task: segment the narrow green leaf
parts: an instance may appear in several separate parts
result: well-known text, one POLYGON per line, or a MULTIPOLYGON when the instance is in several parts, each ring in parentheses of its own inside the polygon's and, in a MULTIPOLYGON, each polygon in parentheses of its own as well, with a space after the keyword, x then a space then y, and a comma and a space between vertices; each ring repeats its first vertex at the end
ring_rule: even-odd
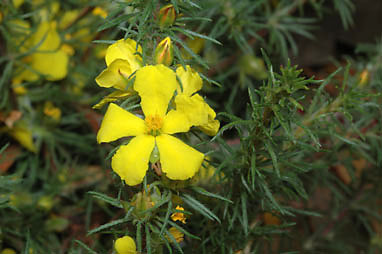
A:
POLYGON ((186 194, 183 195, 183 200, 194 209, 206 217, 212 220, 215 220, 221 223, 220 219, 213 213, 211 211, 198 201, 192 197, 186 194))
POLYGON ((242 223, 244 230, 245 235, 248 235, 248 223, 247 206, 247 197, 245 193, 246 192, 242 192, 241 197, 242 215, 242 223))
POLYGON ((142 232, 141 234, 142 223, 140 220, 137 225, 136 232, 137 249, 140 254, 142 251, 142 232))
MULTIPOLYGON (((79 240, 75 240, 75 242, 87 251, 89 252, 87 253, 95 254, 99 254, 90 248, 84 243, 79 240)), ((29 254, 29 251, 28 252, 29 254)))
POLYGON ((201 187, 193 186, 192 189, 196 192, 202 195, 204 195, 210 197, 216 198, 230 203, 234 203, 232 201, 221 196, 220 195, 209 192, 202 188, 201 187))
POLYGON ((172 209, 172 205, 171 198, 169 202, 168 201, 168 206, 164 221, 160 231, 160 235, 162 235, 169 221, 170 216, 172 209))
POLYGON ((146 244, 147 254, 151 254, 152 253, 151 246, 151 236, 148 224, 145 225, 146 240, 146 244))
POLYGON ((91 195, 112 205, 113 206, 120 208, 124 208, 123 207, 122 203, 118 200, 110 197, 104 194, 98 192, 92 191, 86 192, 91 195))
POLYGON ((277 176, 280 177, 280 171, 277 159, 277 157, 272 147, 272 146, 269 141, 265 140, 267 141, 264 141, 265 146, 267 150, 271 157, 274 168, 276 171, 277 176))
POLYGON ((87 234, 88 236, 101 231, 107 228, 124 223, 129 221, 131 219, 129 218, 131 213, 134 209, 134 207, 131 207, 125 217, 121 219, 112 221, 108 223, 102 225, 94 229, 90 230, 87 234))

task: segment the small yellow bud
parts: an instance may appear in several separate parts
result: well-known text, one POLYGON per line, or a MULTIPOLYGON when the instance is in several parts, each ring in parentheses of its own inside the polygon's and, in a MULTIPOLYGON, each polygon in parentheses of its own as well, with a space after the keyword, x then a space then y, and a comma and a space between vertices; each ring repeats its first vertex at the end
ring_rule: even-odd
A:
POLYGON ((160 42, 157 46, 155 50, 155 60, 157 64, 163 64, 167 66, 170 66, 172 62, 174 57, 173 53, 173 49, 171 39, 168 37, 165 38, 165 39, 160 42))
POLYGON ((54 199, 53 201, 52 197, 48 196, 43 196, 38 200, 37 205, 37 206, 43 210, 49 211, 50 210, 51 210, 54 204, 54 199))
POLYGON ((134 241, 131 237, 127 236, 123 236, 125 237, 119 238, 115 241, 115 243, 114 247, 118 254, 135 254, 136 252, 136 246, 134 241))
POLYGON ((158 22, 161 29, 172 26, 174 24, 176 17, 176 13, 173 5, 172 4, 168 4, 160 9, 159 11, 158 18, 158 22))

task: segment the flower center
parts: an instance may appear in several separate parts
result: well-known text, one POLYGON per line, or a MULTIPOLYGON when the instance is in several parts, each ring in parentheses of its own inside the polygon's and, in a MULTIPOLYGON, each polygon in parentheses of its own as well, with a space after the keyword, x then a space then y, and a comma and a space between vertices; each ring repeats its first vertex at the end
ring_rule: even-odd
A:
POLYGON ((155 136, 159 135, 159 132, 161 128, 163 123, 163 119, 158 115, 150 115, 145 118, 145 122, 147 127, 147 132, 152 135, 155 136))

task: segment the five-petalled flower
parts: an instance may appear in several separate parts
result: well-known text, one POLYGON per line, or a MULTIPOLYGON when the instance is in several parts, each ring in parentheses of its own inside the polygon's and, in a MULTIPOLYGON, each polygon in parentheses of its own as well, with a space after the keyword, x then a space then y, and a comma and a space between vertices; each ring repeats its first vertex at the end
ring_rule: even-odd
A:
POLYGON ((175 72, 163 65, 141 67, 136 73, 134 85, 134 89, 139 95, 141 99, 141 107, 145 116, 144 120, 113 103, 110 104, 101 125, 101 127, 97 135, 98 142, 110 142, 123 137, 133 136, 129 143, 120 147, 112 158, 112 169, 130 186, 136 185, 142 182, 148 168, 149 158, 156 145, 158 150, 162 171, 169 178, 175 180, 185 180, 192 177, 199 170, 204 158, 204 154, 187 145, 177 138, 171 135, 176 133, 187 132, 192 126, 196 126, 192 118, 188 117, 183 110, 176 110, 172 109, 168 112, 168 105, 178 86, 175 72))

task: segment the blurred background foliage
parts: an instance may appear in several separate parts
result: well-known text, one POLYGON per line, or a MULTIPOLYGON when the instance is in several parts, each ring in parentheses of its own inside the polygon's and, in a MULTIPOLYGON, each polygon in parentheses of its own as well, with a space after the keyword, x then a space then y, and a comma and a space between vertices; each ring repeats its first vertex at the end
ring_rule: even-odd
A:
MULTIPOLYGON (((382 148, 381 135, 382 35, 376 24, 381 24, 382 3, 376 1, 318 0, 177 0, 165 1, 143 0, 107 1, 3 0, 0 5, 0 249, 4 253, 115 253, 112 242, 126 233, 134 238, 139 253, 380 253, 382 249, 382 148), (152 171, 141 186, 127 188, 110 168, 110 156, 114 151, 111 145, 96 145, 96 134, 106 107, 91 108, 114 90, 98 88, 94 80, 105 66, 104 57, 108 45, 122 38, 132 38, 142 45, 143 64, 155 64, 155 46, 167 36, 171 38, 174 48, 174 66, 187 64, 199 71, 204 81, 203 92, 210 106, 217 112, 222 127, 215 137, 183 135, 209 156, 199 173, 189 181, 177 182, 154 178, 152 171), (170 215, 179 212, 178 205, 184 206, 185 224, 171 219, 170 215), (176 228, 179 237, 168 234, 176 228), (163 14, 162 8, 171 8, 163 14)), ((119 98, 127 106, 136 107, 139 100, 119 98)))

